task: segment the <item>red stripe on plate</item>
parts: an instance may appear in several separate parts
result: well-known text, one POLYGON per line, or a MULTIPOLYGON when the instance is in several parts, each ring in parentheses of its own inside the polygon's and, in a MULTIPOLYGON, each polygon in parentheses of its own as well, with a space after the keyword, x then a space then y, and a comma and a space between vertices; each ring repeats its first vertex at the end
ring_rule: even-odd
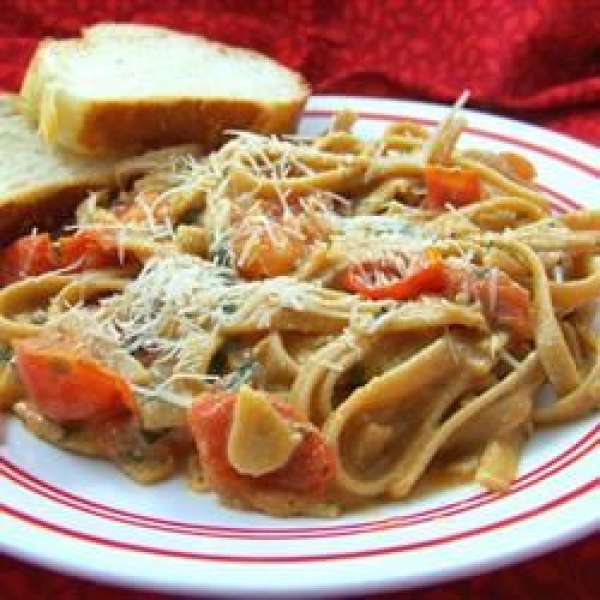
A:
POLYGON ((534 518, 568 503, 596 489, 597 485, 596 481, 591 481, 561 496, 527 511, 478 527, 458 533, 415 542, 349 552, 339 552, 326 554, 278 556, 259 556, 253 555, 245 556, 223 555, 212 553, 199 553, 163 548, 108 539, 95 535, 77 531, 31 516, 11 507, 1 507, 7 514, 23 522, 77 540, 116 549, 177 559, 249 564, 260 563, 270 564, 274 563, 285 564, 323 562, 354 559, 417 551, 482 535, 534 518))
POLYGON ((472 510, 515 494, 545 480, 566 468, 590 452, 597 444, 597 439, 600 429, 600 425, 594 428, 569 448, 547 462, 517 479, 509 491, 503 494, 484 492, 463 500, 424 511, 376 521, 343 526, 299 528, 234 528, 202 525, 158 519, 117 509, 81 498, 36 478, 4 459, 0 459, 0 470, 14 483, 30 491, 55 502, 82 512, 117 522, 145 528, 189 535, 199 535, 220 538, 253 539, 291 539, 335 537, 368 533, 374 531, 413 526, 444 517, 452 516, 472 510))
POLYGON ((564 206, 571 210, 578 210, 584 207, 566 196, 544 185, 536 184, 536 187, 543 193, 557 200, 558 200, 558 204, 552 202, 552 207, 558 212, 566 212, 563 210, 559 210, 564 206))

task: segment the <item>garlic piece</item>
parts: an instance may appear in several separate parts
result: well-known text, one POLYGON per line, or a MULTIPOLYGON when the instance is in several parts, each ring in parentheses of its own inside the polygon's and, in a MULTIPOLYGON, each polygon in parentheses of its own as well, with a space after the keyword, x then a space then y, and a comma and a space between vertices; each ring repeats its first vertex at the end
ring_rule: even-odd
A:
POLYGON ((278 413, 265 394, 253 390, 246 385, 240 389, 235 406, 228 441, 227 453, 229 461, 233 468, 240 473, 256 477, 272 472, 285 465, 299 442, 302 438, 302 434, 294 430, 291 423, 278 413))

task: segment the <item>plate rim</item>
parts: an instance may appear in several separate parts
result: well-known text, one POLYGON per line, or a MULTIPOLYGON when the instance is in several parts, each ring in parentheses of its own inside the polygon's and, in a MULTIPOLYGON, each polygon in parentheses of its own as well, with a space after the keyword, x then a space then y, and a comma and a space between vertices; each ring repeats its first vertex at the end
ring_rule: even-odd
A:
MULTIPOLYGON (((481 557, 477 561, 438 573, 433 573, 425 580, 411 581, 404 578, 398 588, 398 582, 386 572, 382 573, 381 580, 363 584, 359 590, 353 582, 350 589, 341 582, 319 580, 318 585, 313 588, 309 586, 292 590, 288 597, 306 597, 331 593, 350 595, 424 587, 468 576, 472 576, 514 564, 538 556, 576 541, 596 531, 600 524, 600 518, 582 522, 551 539, 535 540, 524 547, 513 549, 512 553, 500 552, 493 556, 481 557)), ((239 594, 241 590, 220 585, 208 585, 198 588, 197 582, 189 586, 174 587, 172 581, 161 585, 158 581, 146 582, 132 578, 130 573, 104 573, 94 565, 80 566, 65 563, 60 556, 41 556, 33 550, 15 548, 0 538, 0 550, 9 556, 65 574, 91 579, 111 585, 183 594, 214 594, 224 597, 231 597, 239 594)), ((515 119, 479 110, 465 109, 466 116, 475 119, 489 119, 501 128, 513 127, 517 124, 533 135, 561 141, 566 145, 565 155, 583 152, 584 160, 579 155, 577 161, 587 166, 588 173, 600 174, 600 170, 594 167, 593 155, 599 152, 593 145, 565 134, 515 119)), ((427 110, 440 111, 447 110, 448 106, 443 104, 416 100, 398 100, 365 96, 327 95, 312 95, 301 119, 310 118, 311 107, 315 104, 331 103, 340 105, 346 103, 356 106, 360 104, 378 105, 398 114, 400 107, 420 111, 427 110)), ((256 588, 244 591, 245 597, 272 597, 283 591, 256 588)), ((4 500, 0 505, 0 521, 6 514, 4 500)), ((386 112, 379 115, 392 121, 393 115, 386 112)))

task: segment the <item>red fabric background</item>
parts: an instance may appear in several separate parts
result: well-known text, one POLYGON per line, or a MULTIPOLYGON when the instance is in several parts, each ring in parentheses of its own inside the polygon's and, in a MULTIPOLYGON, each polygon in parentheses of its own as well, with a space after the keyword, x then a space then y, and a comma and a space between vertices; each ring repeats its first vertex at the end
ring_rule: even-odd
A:
MULTIPOLYGON (((133 21, 168 25, 230 43, 255 48, 304 73, 316 93, 342 93, 452 102, 465 87, 472 91, 471 106, 541 124, 600 146, 600 0, 349 0, 341 3, 316 0, 279 1, 271 0, 97 0, 0 0, 0 89, 17 90, 26 64, 41 36, 74 36, 82 25, 102 20, 133 21)), ((600 538, 596 537, 516 567, 422 591, 386 595, 381 598, 432 600, 491 598, 527 599, 531 598, 583 600, 597 598, 600 587, 600 538)), ((153 599, 159 596, 107 587, 47 572, 4 556, 0 558, 0 597, 4 600, 39 598, 106 600, 153 599)))
POLYGON ((473 91, 470 105, 539 123, 600 145, 600 0, 349 0, 345 2, 314 0, 128 0, 0 0, 0 88, 17 89, 25 66, 40 36, 74 36, 82 25, 102 20, 134 21, 169 25, 231 43, 256 48, 303 72, 319 93, 341 93, 453 101, 465 87, 473 91))

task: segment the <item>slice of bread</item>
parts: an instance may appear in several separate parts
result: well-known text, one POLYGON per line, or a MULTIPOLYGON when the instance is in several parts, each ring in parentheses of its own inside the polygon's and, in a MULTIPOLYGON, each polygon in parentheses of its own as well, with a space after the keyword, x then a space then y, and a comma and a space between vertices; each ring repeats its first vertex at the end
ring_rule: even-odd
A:
POLYGON ((90 191, 114 185, 115 180, 115 158, 99 158, 79 156, 49 148, 25 119, 16 109, 16 95, 0 94, 0 245, 22 234, 30 232, 32 228, 49 229, 73 212, 74 208, 90 191))
POLYGON ((27 72, 21 91, 23 112, 39 129, 47 142, 78 153, 98 153, 137 150, 190 142, 198 143, 206 152, 221 143, 225 129, 245 129, 265 134, 289 132, 293 130, 309 95, 308 83, 299 75, 259 53, 213 42, 201 37, 178 33, 164 28, 142 25, 107 23, 84 29, 80 40, 47 40, 41 43, 27 72))

